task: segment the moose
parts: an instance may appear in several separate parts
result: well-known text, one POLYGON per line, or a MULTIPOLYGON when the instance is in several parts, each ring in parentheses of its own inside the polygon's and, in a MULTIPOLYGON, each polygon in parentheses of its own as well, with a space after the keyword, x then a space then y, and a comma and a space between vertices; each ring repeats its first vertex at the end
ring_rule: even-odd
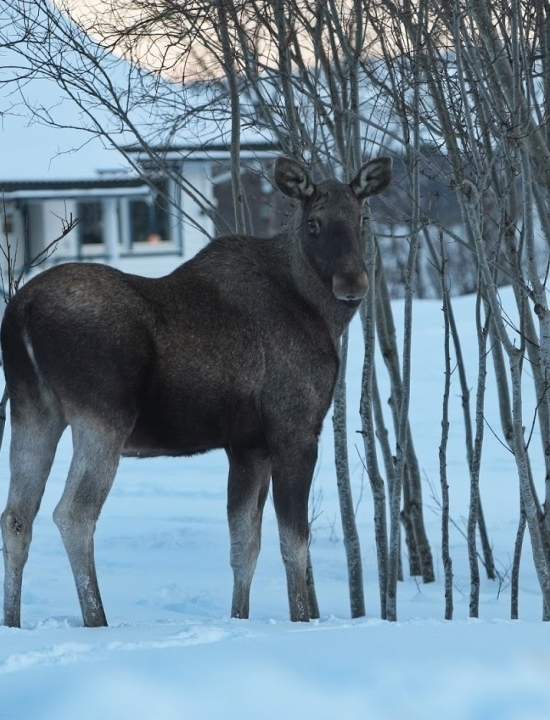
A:
POLYGON ((225 449, 229 463, 227 510, 230 534, 230 558, 234 579, 231 615, 248 619, 250 588, 260 547, 262 513, 271 480, 292 621, 310 620, 306 575, 308 539, 308 497, 317 456, 318 436, 332 399, 339 363, 339 339, 368 290, 364 238, 361 228, 364 200, 389 185, 392 159, 383 157, 367 161, 350 184, 328 179, 315 185, 307 168, 292 158, 278 157, 274 170, 277 188, 301 204, 301 216, 296 228, 272 237, 228 236, 219 237, 168 276, 152 279, 126 273, 102 264, 68 263, 55 266, 32 278, 7 305, 1 329, 1 343, 11 412, 10 484, 7 505, 1 517, 4 564, 4 624, 19 627, 22 579, 33 527, 61 433, 70 425, 74 450, 65 489, 53 515, 70 561, 85 627, 107 625, 97 579, 94 556, 94 532, 100 513, 112 485, 121 456, 187 456, 217 448, 225 449))

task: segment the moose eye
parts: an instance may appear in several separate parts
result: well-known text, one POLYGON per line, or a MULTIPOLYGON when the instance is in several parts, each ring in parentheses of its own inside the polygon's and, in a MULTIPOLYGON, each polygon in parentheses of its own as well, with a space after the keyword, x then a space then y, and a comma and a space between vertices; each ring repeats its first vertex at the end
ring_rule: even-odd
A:
POLYGON ((319 220, 312 218, 310 218, 307 224, 309 233, 314 236, 318 236, 320 233, 321 226, 319 220))

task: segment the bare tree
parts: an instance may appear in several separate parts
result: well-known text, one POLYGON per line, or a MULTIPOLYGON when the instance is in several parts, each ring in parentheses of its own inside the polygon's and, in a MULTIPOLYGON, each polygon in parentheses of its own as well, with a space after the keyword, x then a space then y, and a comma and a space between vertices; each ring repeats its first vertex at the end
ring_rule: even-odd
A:
POLYGON ((442 514, 441 523, 441 535, 442 555, 445 577, 445 612, 444 616, 446 620, 451 620, 453 616, 453 578, 452 561, 449 546, 449 519, 450 515, 449 494, 449 489, 447 477, 447 448, 449 429, 449 399, 451 384, 450 328, 449 307, 450 301, 447 273, 447 262, 446 251, 443 238, 443 232, 440 236, 440 259, 441 285, 443 301, 444 333, 444 343, 445 375, 442 406, 441 439, 439 450, 441 497, 442 514))
POLYGON ((360 311, 365 343, 365 360, 363 366, 360 411, 366 466, 374 502, 374 522, 377 557, 380 601, 380 615, 383 620, 387 618, 388 548, 386 509, 386 491, 378 463, 376 444, 376 433, 381 444, 390 491, 394 484, 394 463, 387 438, 387 431, 384 424, 375 377, 375 340, 376 304, 375 300, 376 286, 377 251, 372 232, 368 232, 368 225, 365 225, 367 236, 367 249, 368 265, 367 270, 370 280, 368 300, 363 303, 360 311))

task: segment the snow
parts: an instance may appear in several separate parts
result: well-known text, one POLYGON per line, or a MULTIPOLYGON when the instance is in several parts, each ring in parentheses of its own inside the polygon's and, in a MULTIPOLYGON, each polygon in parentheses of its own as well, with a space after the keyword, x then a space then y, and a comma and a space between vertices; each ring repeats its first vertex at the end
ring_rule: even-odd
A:
MULTIPOLYGON (((213 718, 371 718, 375 720, 494 720, 547 720, 550 716, 550 627, 540 622, 541 604, 527 540, 522 568, 519 621, 509 622, 510 585, 482 580, 481 620, 468 620, 468 568, 465 541, 454 529, 450 538, 455 574, 455 621, 443 622, 443 593, 439 543, 440 516, 430 495, 428 479, 437 491, 443 328, 439 301, 415 302, 411 423, 425 481, 426 521, 436 561, 437 583, 426 587, 407 577, 399 587, 398 624, 379 621, 370 489, 355 447, 361 452, 357 411, 362 353, 359 323, 352 323, 348 393, 350 456, 355 497, 359 498, 358 519, 363 552, 368 618, 350 621, 346 591, 346 572, 335 485, 330 415, 325 423, 314 493, 321 513, 315 523, 312 551, 322 619, 306 626, 289 623, 285 583, 271 499, 267 502, 261 554, 253 586, 250 621, 230 620, 231 577, 225 508, 226 460, 221 451, 187 459, 123 460, 112 492, 103 511, 95 537, 98 572, 110 628, 83 629, 70 570, 51 513, 61 493, 70 458, 71 438, 63 436, 37 521, 23 588, 23 630, 0 628, 0 718, 69 719, 87 720, 213 718)), ((480 485, 488 524, 500 573, 509 571, 516 527, 518 487, 512 458, 487 429, 480 485)), ((467 511, 468 491, 458 379, 453 377, 448 465, 452 515, 460 526, 467 511)), ((471 387, 475 390, 476 347, 473 297, 454 301, 471 387)), ((490 367, 486 414, 489 425, 499 434, 498 409, 490 367)), ((8 484, 8 436, 0 453, 0 505, 4 505, 8 484)), ((533 440, 533 465, 537 481, 544 476, 536 431, 533 440)), ((530 424, 533 398, 526 384, 526 424, 530 424)), ((398 332, 402 322, 403 305, 394 303, 398 332)), ((503 290, 503 302, 511 307, 511 292, 503 290)), ((387 395, 383 367, 379 368, 383 394, 387 395)))
POLYGON ((189 624, 183 629, 155 628, 155 640, 150 640, 151 629, 138 627, 96 631, 68 629, 21 631, 41 634, 48 644, 56 633, 57 644, 49 645, 18 667, 25 655, 11 661, 10 671, 0 667, 4 687, 9 687, 10 706, 22 713, 13 717, 54 718, 161 718, 165 720, 184 718, 296 718, 302 715, 323 720, 336 717, 389 719, 398 718, 497 718, 504 720, 547 720, 550 697, 548 656, 543 650, 541 635, 534 625, 493 623, 458 623, 446 626, 433 622, 421 621, 391 626, 374 620, 357 623, 332 621, 307 628, 218 621, 214 624, 189 624), (105 635, 125 637, 139 633, 148 639, 110 641, 105 635), (69 634, 79 641, 64 640, 69 634))

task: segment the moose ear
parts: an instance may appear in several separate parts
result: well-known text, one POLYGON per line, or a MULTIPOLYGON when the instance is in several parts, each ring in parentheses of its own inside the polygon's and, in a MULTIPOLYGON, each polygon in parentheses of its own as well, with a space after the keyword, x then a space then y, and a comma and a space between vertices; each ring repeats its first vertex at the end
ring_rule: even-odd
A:
POLYGON ((279 157, 276 162, 274 179, 277 186, 284 194, 294 199, 305 200, 313 195, 315 188, 308 171, 302 164, 288 157, 279 157))
POLYGON ((362 200, 371 195, 376 194, 385 189, 391 180, 392 170, 392 158, 388 157, 380 157, 366 163, 362 166, 354 180, 349 184, 352 190, 358 199, 362 200))

